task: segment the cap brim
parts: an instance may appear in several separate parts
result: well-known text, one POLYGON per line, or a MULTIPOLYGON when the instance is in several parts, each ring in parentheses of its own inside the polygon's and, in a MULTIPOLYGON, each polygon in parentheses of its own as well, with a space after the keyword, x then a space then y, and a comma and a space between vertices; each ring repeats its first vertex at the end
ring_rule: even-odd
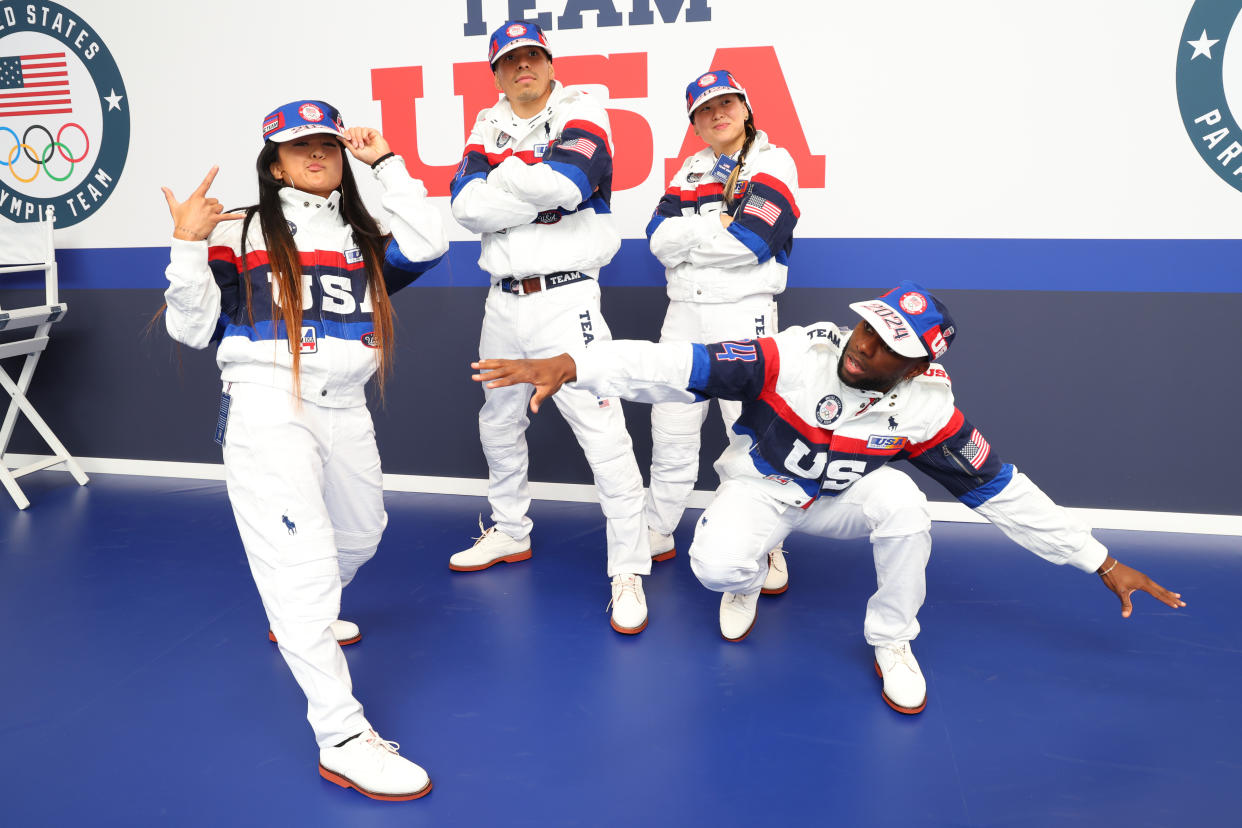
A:
POLYGON ((692 119, 695 111, 708 101, 726 94, 734 94, 739 96, 749 109, 749 106, 744 89, 740 89, 728 87, 719 87, 705 93, 694 101, 693 107, 687 113, 692 119))
POLYGON ((849 307, 867 321, 887 345, 898 354, 910 358, 931 358, 924 344, 915 331, 913 326, 909 326, 909 334, 899 340, 883 318, 865 306, 865 302, 851 303, 849 307))
POLYGON ((547 46, 535 39, 531 38, 522 38, 510 42, 500 49, 490 62, 493 67, 500 58, 509 52, 523 46, 535 46, 543 50, 550 61, 552 54, 547 46))
POLYGON ((280 143, 287 142, 302 137, 315 134, 331 134, 339 138, 342 134, 341 130, 325 125, 298 125, 277 131, 264 140, 280 143))

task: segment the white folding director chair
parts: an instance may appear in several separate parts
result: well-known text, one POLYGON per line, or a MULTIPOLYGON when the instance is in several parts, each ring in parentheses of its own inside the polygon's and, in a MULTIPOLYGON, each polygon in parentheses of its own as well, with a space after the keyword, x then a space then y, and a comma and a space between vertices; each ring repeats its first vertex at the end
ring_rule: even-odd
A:
POLYGON ((0 220, 0 286, 7 273, 44 271, 45 304, 20 308, 6 308, 0 293, 0 334, 22 329, 33 329, 27 336, 11 341, 0 342, 0 360, 24 355, 25 359, 16 383, 0 365, 0 383, 11 399, 0 430, 0 481, 20 509, 27 509, 29 502, 15 480, 21 476, 63 463, 79 485, 86 485, 88 477, 31 404, 26 395, 41 354, 46 347, 51 326, 63 317, 68 308, 57 297, 57 270, 51 221, 22 223, 0 220), (5 457, 16 423, 19 410, 26 417, 53 452, 53 456, 38 460, 23 467, 11 469, 5 457))

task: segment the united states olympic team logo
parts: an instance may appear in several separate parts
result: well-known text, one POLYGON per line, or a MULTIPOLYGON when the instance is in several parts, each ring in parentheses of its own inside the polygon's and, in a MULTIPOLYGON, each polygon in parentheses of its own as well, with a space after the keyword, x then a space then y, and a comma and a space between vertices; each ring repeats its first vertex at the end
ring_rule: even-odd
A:
POLYGON ((908 292, 899 299, 899 305, 903 311, 910 314, 917 315, 923 313, 927 308, 927 303, 923 295, 915 292, 908 292))
POLYGON ((58 3, 38 2, 0 4, 0 218, 21 222, 54 219, 57 227, 71 226, 93 215, 116 189, 127 157, 130 138, 130 119, 125 87, 115 61, 94 27, 58 3))
POLYGON ((1242 13, 1242 0, 1196 0, 1189 14, 1178 45, 1176 84, 1179 107, 1187 133, 1204 161, 1230 186, 1242 191, 1242 130, 1229 105, 1228 97, 1231 92, 1236 102, 1242 93, 1242 63, 1235 61, 1228 65, 1224 59, 1226 47, 1242 13))
POLYGON ((835 422, 839 417, 842 411, 842 402, 840 398, 835 395, 830 394, 821 399, 817 405, 816 410, 816 419, 821 425, 828 426, 835 422))

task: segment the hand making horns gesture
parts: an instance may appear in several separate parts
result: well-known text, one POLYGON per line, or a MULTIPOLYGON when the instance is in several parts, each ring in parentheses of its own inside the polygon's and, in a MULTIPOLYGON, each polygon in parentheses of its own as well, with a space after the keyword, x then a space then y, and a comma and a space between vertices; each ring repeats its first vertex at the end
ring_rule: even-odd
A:
POLYGON ((213 166, 197 189, 183 202, 178 202, 169 188, 161 187, 167 201, 170 212, 174 222, 173 238, 195 241, 205 240, 219 222, 243 219, 245 213, 223 213, 223 207, 217 199, 207 197, 207 192, 218 172, 218 166, 213 166))

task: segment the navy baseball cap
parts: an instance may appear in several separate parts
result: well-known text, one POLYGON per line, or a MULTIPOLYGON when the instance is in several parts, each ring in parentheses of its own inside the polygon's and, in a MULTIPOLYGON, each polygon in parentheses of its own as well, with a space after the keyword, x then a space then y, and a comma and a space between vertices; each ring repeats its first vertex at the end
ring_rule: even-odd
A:
POLYGON ((327 133, 339 136, 343 133, 344 127, 339 111, 334 107, 324 102, 315 100, 300 100, 283 105, 270 113, 264 118, 262 132, 264 140, 283 143, 308 134, 327 133))
POLYGON ((688 84, 686 90, 687 114, 693 121, 693 113, 700 105, 713 98, 726 94, 736 94, 740 96, 743 102, 750 109, 745 90, 736 80, 729 71, 721 69, 714 69, 699 76, 688 84))
POLYGON ((888 345, 900 355, 912 358, 938 359, 946 353, 956 334, 955 325, 946 307, 926 289, 914 282, 906 280, 878 298, 864 302, 852 303, 849 307, 863 317, 888 345))
POLYGON ((551 60, 552 54, 545 35, 538 24, 530 22, 509 20, 493 32, 489 41, 488 54, 488 63, 494 66, 497 59, 507 53, 524 45, 534 45, 543 49, 551 60))

